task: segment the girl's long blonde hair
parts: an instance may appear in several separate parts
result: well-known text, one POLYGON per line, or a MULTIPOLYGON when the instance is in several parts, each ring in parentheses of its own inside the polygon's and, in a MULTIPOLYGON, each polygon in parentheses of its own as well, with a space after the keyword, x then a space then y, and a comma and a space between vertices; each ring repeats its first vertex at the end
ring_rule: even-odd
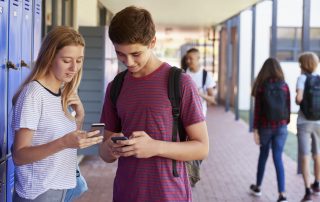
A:
MULTIPOLYGON (((59 51, 66 46, 74 45, 75 46, 85 46, 85 42, 83 37, 78 32, 73 29, 69 27, 59 26, 55 27, 47 34, 42 43, 35 65, 29 75, 21 85, 13 97, 12 101, 12 105, 15 105, 20 94, 22 90, 26 85, 32 81, 37 80, 49 73, 50 68, 52 68, 52 64, 53 60, 59 51)), ((81 79, 82 75, 82 68, 81 68, 70 82, 64 84, 62 88, 62 95, 61 95, 63 110, 67 116, 71 119, 73 118, 68 109, 67 100, 72 93, 77 90, 80 84, 81 79)))

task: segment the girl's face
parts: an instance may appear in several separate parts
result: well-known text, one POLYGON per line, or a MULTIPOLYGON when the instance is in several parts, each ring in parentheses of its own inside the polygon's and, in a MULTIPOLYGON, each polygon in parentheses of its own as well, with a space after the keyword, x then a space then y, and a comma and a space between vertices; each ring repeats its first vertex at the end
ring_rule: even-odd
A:
POLYGON ((50 73, 57 81, 66 83, 70 82, 82 67, 83 66, 84 52, 84 47, 79 45, 69 45, 71 46, 66 46, 64 47, 57 53, 52 62, 50 73))

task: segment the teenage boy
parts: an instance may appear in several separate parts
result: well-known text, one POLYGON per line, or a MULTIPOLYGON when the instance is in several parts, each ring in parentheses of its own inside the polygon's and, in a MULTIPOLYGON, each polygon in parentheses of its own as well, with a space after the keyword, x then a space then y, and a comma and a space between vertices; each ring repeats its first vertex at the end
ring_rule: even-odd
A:
POLYGON ((204 116, 206 116, 207 112, 207 102, 211 104, 216 104, 216 101, 214 95, 214 88, 216 85, 215 81, 213 79, 211 72, 207 72, 207 76, 205 76, 204 72, 204 68, 200 66, 200 54, 199 50, 195 48, 192 48, 187 51, 186 56, 186 62, 187 66, 186 73, 190 75, 192 79, 195 83, 198 89, 200 95, 202 99, 202 107, 204 116))
POLYGON ((189 141, 181 142, 171 142, 173 126, 172 109, 168 96, 168 82, 170 65, 159 60, 152 52, 156 42, 155 33, 155 27, 151 15, 147 10, 131 6, 124 9, 115 15, 111 22, 109 29, 109 36, 115 48, 119 60, 126 66, 128 71, 125 76, 115 107, 110 101, 110 90, 113 83, 108 84, 101 119, 106 125, 104 140, 99 149, 101 158, 107 162, 115 162, 118 158, 118 166, 114 182, 113 201, 127 202, 156 201, 192 201, 191 190, 184 161, 203 159, 208 155, 209 150, 207 128, 202 112, 201 103, 197 90, 189 76, 185 74, 181 74, 180 90, 181 98, 180 117, 189 141), (127 136, 129 140, 119 140, 114 143, 110 138, 115 136, 127 136), (178 177, 173 176, 173 160, 176 160, 178 177))

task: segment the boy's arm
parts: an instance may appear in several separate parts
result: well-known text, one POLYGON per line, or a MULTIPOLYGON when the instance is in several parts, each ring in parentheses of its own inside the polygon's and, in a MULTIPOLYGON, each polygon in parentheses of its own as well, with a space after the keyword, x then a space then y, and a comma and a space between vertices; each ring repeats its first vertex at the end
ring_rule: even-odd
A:
POLYGON ((214 89, 212 88, 208 88, 207 90, 207 94, 202 93, 198 94, 210 104, 216 104, 216 101, 214 95, 214 89))
POLYGON ((188 141, 182 142, 169 142, 161 141, 158 147, 158 156, 159 156, 176 160, 181 161, 197 160, 201 160, 207 157, 209 150, 209 140, 206 122, 204 121, 189 126, 185 128, 186 132, 188 135, 188 141))
POLYGON ((296 91, 297 95, 296 93, 296 99, 295 100, 297 105, 300 105, 301 101, 302 103, 303 95, 303 90, 301 89, 297 89, 296 91))

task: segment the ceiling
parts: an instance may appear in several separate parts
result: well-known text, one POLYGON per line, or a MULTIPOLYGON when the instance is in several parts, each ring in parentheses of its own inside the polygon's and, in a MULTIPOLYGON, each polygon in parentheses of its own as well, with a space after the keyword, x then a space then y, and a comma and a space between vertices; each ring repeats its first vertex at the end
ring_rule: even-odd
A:
POLYGON ((144 8, 150 11, 156 24, 158 25, 182 27, 199 27, 207 27, 218 24, 244 10, 248 8, 252 5, 263 0, 99 0, 107 9, 113 13, 116 13, 122 9, 128 6, 133 5, 144 8))

